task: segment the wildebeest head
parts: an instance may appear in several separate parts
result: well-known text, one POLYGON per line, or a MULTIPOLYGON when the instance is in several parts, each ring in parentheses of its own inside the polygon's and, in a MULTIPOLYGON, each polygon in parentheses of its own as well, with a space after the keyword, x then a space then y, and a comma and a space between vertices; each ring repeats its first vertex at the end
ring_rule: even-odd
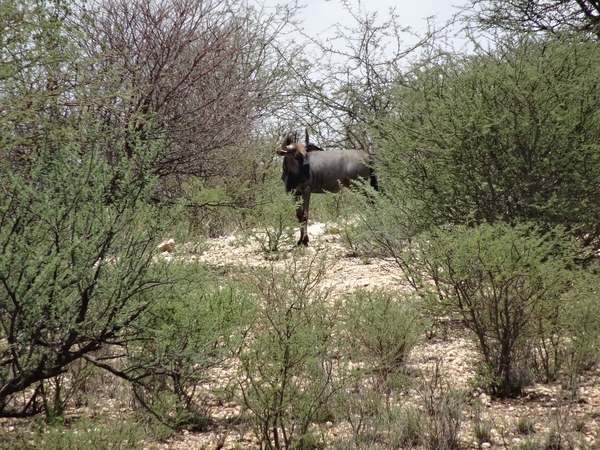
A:
POLYGON ((289 192, 296 188, 300 184, 308 181, 310 174, 310 167, 307 155, 306 146, 299 142, 288 143, 288 134, 282 145, 282 149, 277 151, 277 154, 284 157, 282 178, 285 184, 286 191, 289 192))
POLYGON ((297 130, 289 132, 284 136, 281 148, 277 153, 284 157, 282 178, 285 184, 287 193, 291 191, 301 184, 309 180, 310 176, 310 166, 308 157, 308 153, 314 151, 322 151, 323 149, 314 144, 309 141, 308 129, 304 130, 304 143, 301 142, 302 132, 297 130))
MULTIPOLYGON (((282 149, 285 150, 288 145, 295 143, 300 143, 302 138, 302 132, 298 130, 294 131, 291 131, 283 136, 282 149)), ((309 141, 309 136, 308 131, 309 130, 305 129, 304 134, 304 142, 305 148, 307 152, 318 151, 324 150, 315 144, 309 141)))

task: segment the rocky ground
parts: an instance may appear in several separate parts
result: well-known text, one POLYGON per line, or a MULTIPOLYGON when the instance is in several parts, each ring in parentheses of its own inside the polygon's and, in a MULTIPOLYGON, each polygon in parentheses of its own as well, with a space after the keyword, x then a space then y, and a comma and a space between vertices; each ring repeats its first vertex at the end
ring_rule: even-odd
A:
MULTIPOLYGON (((429 374, 440 360, 443 377, 457 387, 465 389, 473 402, 466 403, 460 437, 463 448, 482 448, 503 449, 507 448, 574 449, 600 449, 600 371, 596 370, 583 376, 575 389, 566 390, 558 383, 546 385, 537 384, 527 388, 525 397, 517 399, 500 401, 470 389, 467 381, 474 375, 478 357, 474 344, 460 323, 447 323, 438 326, 427 340, 412 351, 408 363, 415 371, 429 374), (491 426, 489 442, 476 442, 473 430, 474 403, 481 405, 479 417, 491 426), (517 433, 516 420, 524 417, 529 418, 539 442, 538 446, 526 446, 527 436, 517 433), (565 438, 559 446, 543 445, 550 428, 560 430, 565 438)), ((303 257, 308 260, 316 256, 328 258, 326 283, 334 290, 334 296, 360 288, 391 286, 402 287, 402 281, 392 260, 349 257, 336 228, 316 223, 310 227, 309 234, 312 240, 303 257)), ((268 261, 255 240, 230 237, 209 240, 205 252, 191 256, 216 267, 237 266, 286 265, 285 250, 281 260, 268 261)), ((185 432, 172 436, 164 441, 147 441, 147 448, 192 450, 207 449, 258 449, 258 442, 249 430, 227 431, 223 428, 204 433, 185 432)), ((340 441, 350 433, 348 425, 327 423, 330 442, 340 441)), ((213 414, 217 418, 233 417, 240 412, 234 405, 214 404, 213 414)), ((7 437, 22 423, 14 420, 0 421, 0 442, 7 437)), ((110 402, 103 408, 114 417, 131 413, 130 408, 115 404, 113 411, 110 402)), ((170 252, 165 252, 164 257, 170 257, 170 252)), ((86 414, 78 410, 77 415, 86 414)), ((215 379, 222 375, 215 373, 215 379)))
MULTIPOLYGON (((493 400, 487 395, 477 392, 469 392, 481 407, 480 418, 491 425, 491 442, 476 442, 473 432, 473 419, 474 409, 470 405, 465 412, 465 420, 460 433, 464 448, 529 448, 524 441, 530 438, 517 432, 516 421, 524 417, 529 418, 539 442, 538 448, 554 449, 563 448, 600 448, 600 371, 595 371, 582 378, 575 391, 563 389, 559 383, 544 385, 538 384, 528 387, 525 397, 512 400, 493 400), (560 447, 544 444, 546 435, 551 428, 561 431, 565 436, 560 447)), ((400 288, 403 284, 393 260, 350 257, 335 227, 322 224, 313 224, 309 229, 310 245, 306 250, 305 258, 309 259, 317 255, 325 255, 329 260, 326 283, 334 289, 334 295, 346 293, 358 288, 392 286, 400 288)), ((413 350, 409 359, 409 365, 423 373, 433 372, 435 364, 440 361, 444 379, 449 380, 457 387, 469 390, 468 380, 474 376, 478 357, 474 343, 460 324, 443 324, 432 332, 433 336, 413 350)), ((259 247, 249 239, 244 244, 232 237, 209 240, 209 249, 201 255, 200 259, 214 266, 275 264, 284 267, 285 260, 267 262, 259 247)), ((163 445, 164 449, 183 448, 187 449, 216 448, 236 449, 243 448, 258 448, 258 444, 250 434, 225 436, 216 432, 202 434, 187 433, 173 438, 163 445)), ((342 424, 330 424, 333 441, 340 439, 350 430, 342 424)))

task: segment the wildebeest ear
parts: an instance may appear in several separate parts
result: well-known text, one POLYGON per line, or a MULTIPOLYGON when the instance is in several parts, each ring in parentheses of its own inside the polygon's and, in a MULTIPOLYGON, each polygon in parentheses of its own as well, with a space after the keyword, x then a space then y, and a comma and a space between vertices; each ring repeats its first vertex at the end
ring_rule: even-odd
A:
POLYGON ((308 152, 315 151, 321 151, 325 150, 312 143, 309 143, 306 147, 306 151, 308 152))
POLYGON ((282 156, 286 155, 287 153, 287 151, 279 150, 276 151, 277 155, 282 156))

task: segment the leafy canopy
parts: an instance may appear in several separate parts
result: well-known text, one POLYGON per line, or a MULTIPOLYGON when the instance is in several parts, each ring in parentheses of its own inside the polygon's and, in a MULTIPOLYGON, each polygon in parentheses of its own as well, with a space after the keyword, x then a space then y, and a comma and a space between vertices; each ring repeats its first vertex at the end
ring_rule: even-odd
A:
POLYGON ((600 237, 600 211, 595 206, 600 200, 600 104, 598 97, 600 45, 573 37, 543 37, 522 36, 501 40, 491 52, 479 49, 476 55, 443 59, 414 71, 408 87, 399 87, 393 117, 383 128, 384 136, 381 155, 381 172, 394 195, 410 211, 411 219, 426 224, 468 224, 530 221, 544 228, 562 226, 589 244, 600 237))

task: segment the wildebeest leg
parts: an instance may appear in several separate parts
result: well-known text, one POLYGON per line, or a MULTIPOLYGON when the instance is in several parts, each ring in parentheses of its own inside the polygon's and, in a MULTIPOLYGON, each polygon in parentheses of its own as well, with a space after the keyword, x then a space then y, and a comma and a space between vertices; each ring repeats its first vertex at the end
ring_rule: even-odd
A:
MULTIPOLYGON (((296 216, 298 220, 299 223, 303 224, 303 210, 304 208, 302 199, 302 195, 300 192, 296 192, 294 196, 294 201, 297 207, 296 212, 296 216)), ((300 239, 297 243, 298 247, 302 244, 302 240, 304 236, 304 231, 303 227, 301 227, 300 234, 300 239)))
POLYGON ((307 231, 308 223, 308 214, 310 199, 310 191, 306 191, 301 193, 303 194, 297 193, 296 196, 296 200, 299 200, 300 195, 302 195, 302 200, 297 209, 296 214, 298 221, 302 224, 301 228, 300 239, 297 244, 298 246, 303 245, 308 246, 309 239, 307 231))

